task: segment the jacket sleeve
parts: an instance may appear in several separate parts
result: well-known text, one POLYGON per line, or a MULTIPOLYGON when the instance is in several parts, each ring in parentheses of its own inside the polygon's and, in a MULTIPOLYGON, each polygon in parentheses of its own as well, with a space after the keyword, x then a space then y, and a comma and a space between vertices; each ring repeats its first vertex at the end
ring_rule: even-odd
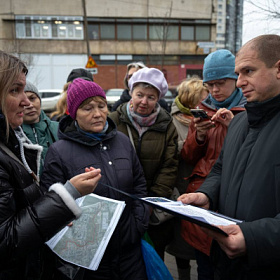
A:
POLYGON ((196 130, 194 126, 194 122, 192 122, 189 128, 188 134, 185 142, 181 151, 181 155, 185 162, 194 166, 195 166, 198 161, 206 154, 208 143, 208 137, 206 134, 206 138, 203 143, 199 144, 196 139, 196 130))
POLYGON ((272 218, 265 218, 257 220, 250 222, 244 222, 239 225, 243 233, 245 239, 247 252, 246 254, 249 267, 258 269, 262 267, 267 267, 272 266, 279 265, 280 259, 280 220, 280 212, 276 217, 272 218))
POLYGON ((154 184, 151 187, 151 191, 158 196, 166 197, 170 197, 176 181, 178 169, 178 136, 177 131, 172 121, 168 127, 166 133, 167 133, 166 138, 166 146, 163 152, 161 163, 158 173, 154 180, 154 184))
MULTIPOLYGON (((145 179, 143 170, 141 165, 136 154, 132 148, 133 154, 132 152, 133 164, 133 177, 134 195, 140 198, 146 197, 147 196, 147 192, 146 181, 145 179)), ((138 200, 133 200, 133 214, 136 222, 136 226, 141 236, 144 234, 148 227, 149 217, 150 216, 149 211, 149 206, 145 204, 138 200)))
POLYGON ((210 173, 209 174, 206 178, 206 179, 196 192, 201 192, 207 195, 210 201, 210 209, 214 210, 215 212, 218 208, 218 203, 220 190, 221 182, 222 163, 223 159, 223 148, 216 162, 212 168, 210 173))
POLYGON ((68 179, 65 173, 66 172, 65 167, 63 170, 62 166, 61 157, 60 159, 59 153, 54 145, 51 145, 46 154, 44 167, 40 182, 41 187, 45 190, 49 190, 50 186, 55 183, 62 183, 62 184, 66 183, 67 179, 68 179))
MULTIPOLYGON (((27 186, 28 193, 22 202, 19 202, 20 198, 18 196, 17 186, 10 185, 11 180, 9 175, 2 165, 0 168, 0 207, 1 211, 0 220, 0 268, 6 268, 14 265, 12 264, 32 251, 38 250, 39 247, 75 218, 74 214, 66 205, 61 197, 53 191, 47 193, 36 200, 32 203, 27 203, 23 201, 28 200, 32 197, 30 190, 35 187, 33 185, 27 186)), ((22 191, 22 197, 24 194, 22 191)), ((60 187, 63 188, 62 184, 60 187)))

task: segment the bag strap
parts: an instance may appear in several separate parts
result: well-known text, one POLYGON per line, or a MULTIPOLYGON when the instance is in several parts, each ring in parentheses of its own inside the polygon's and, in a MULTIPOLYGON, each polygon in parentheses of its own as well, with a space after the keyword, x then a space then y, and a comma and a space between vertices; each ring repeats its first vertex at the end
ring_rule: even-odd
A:
POLYGON ((0 146, 2 149, 3 150, 12 158, 19 163, 25 168, 28 173, 29 174, 31 175, 37 184, 39 183, 37 182, 39 182, 37 177, 33 171, 31 172, 33 173, 29 173, 26 167, 25 166, 8 147, 1 142, 0 141, 0 146))
POLYGON ((130 140, 135 150, 136 150, 135 147, 132 135, 131 130, 128 124, 126 124, 128 133, 129 135, 130 140))

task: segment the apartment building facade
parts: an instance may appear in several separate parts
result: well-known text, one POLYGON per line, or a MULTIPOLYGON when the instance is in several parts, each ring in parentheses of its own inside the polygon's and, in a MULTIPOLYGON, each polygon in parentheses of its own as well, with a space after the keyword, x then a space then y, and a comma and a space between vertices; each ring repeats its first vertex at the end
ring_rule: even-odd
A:
POLYGON ((139 0, 134 2, 130 1, 105 0, 101 2, 96 0, 67 0, 60 2, 53 0, 46 1, 38 0, 0 0, 1 5, 0 20, 0 49, 18 54, 28 64, 29 70, 28 79, 37 85, 39 89, 46 88, 62 88, 71 69, 86 66, 89 55, 93 58, 98 67, 93 69, 95 81, 101 85, 105 90, 111 88, 123 88, 123 80, 127 64, 134 61, 143 61, 147 66, 161 69, 165 74, 168 82, 171 87, 179 84, 182 80, 195 74, 201 76, 204 58, 209 53, 219 48, 227 48, 235 54, 241 44, 242 24, 242 17, 232 21, 232 14, 237 15, 237 6, 242 16, 243 0, 139 0), (217 34, 223 34, 223 38, 218 41, 217 34), (231 10, 231 18, 227 17, 231 10))

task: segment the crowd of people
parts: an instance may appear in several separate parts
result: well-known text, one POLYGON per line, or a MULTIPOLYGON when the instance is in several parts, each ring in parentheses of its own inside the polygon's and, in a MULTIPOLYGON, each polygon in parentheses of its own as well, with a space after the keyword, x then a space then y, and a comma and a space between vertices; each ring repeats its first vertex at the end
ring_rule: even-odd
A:
POLYGON ((28 70, 24 62, 13 55, 0 51, 0 267, 0 280, 37 280, 41 279, 110 280, 123 279, 148 280, 141 245, 142 238, 148 239, 163 262, 165 251, 175 256, 180 280, 190 280, 190 260, 196 260, 198 280, 249 280, 278 279, 280 274, 280 205, 279 134, 277 124, 280 119, 280 35, 261 35, 247 42, 235 56, 229 51, 224 49, 215 51, 206 56, 203 67, 203 77, 194 77, 184 80, 177 88, 178 94, 174 101, 170 113, 164 106, 163 99, 168 89, 167 79, 159 69, 146 67, 141 61, 128 64, 124 80, 125 88, 122 96, 109 113, 104 90, 95 82, 91 73, 81 68, 73 69, 67 78, 57 110, 49 116, 41 109, 41 99, 37 87, 26 79, 28 70), (44 244, 64 227, 69 225, 83 213, 75 200, 91 193, 117 200, 125 201, 126 205, 97 270, 93 271, 67 262, 61 259, 44 244), (171 198, 174 194, 174 189, 178 191, 178 201, 207 209, 243 221, 238 224, 219 227, 225 234, 202 227, 176 217, 160 220, 155 209, 137 199, 149 196, 171 198), (202 109, 206 117, 198 117, 192 113, 193 109, 202 109))

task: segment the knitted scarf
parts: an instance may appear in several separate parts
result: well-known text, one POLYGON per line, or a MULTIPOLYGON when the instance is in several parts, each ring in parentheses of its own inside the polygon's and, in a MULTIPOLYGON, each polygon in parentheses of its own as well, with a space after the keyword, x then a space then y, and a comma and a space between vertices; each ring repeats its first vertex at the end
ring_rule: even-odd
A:
POLYGON ((81 129, 78 124, 76 120, 75 122, 75 125, 77 129, 78 132, 88 137, 89 138, 94 139, 99 141, 103 139, 106 134, 106 132, 108 128, 108 121, 106 121, 106 123, 102 131, 98 133, 94 133, 93 131, 93 133, 87 132, 81 129))
POLYGON ((155 123, 158 115, 160 111, 160 106, 157 102, 153 111, 150 115, 146 116, 142 116, 134 112, 132 98, 127 104, 127 113, 130 120, 134 127, 135 127, 139 134, 139 136, 142 136, 143 133, 148 130, 149 127, 155 123))
POLYGON ((210 93, 210 99, 213 104, 214 104, 217 109, 223 108, 227 108, 229 110, 234 107, 238 105, 243 96, 241 89, 237 88, 236 89, 228 98, 223 101, 220 102, 214 99, 210 93))
POLYGON ((175 99, 175 103, 180 111, 182 113, 187 115, 192 116, 192 115, 189 108, 185 107, 179 100, 179 99, 178 95, 175 99))
POLYGON ((177 96, 174 101, 176 105, 180 111, 174 114, 173 117, 174 118, 180 122, 182 124, 186 126, 189 126, 193 118, 189 108, 187 108, 179 101, 178 96, 177 96))

